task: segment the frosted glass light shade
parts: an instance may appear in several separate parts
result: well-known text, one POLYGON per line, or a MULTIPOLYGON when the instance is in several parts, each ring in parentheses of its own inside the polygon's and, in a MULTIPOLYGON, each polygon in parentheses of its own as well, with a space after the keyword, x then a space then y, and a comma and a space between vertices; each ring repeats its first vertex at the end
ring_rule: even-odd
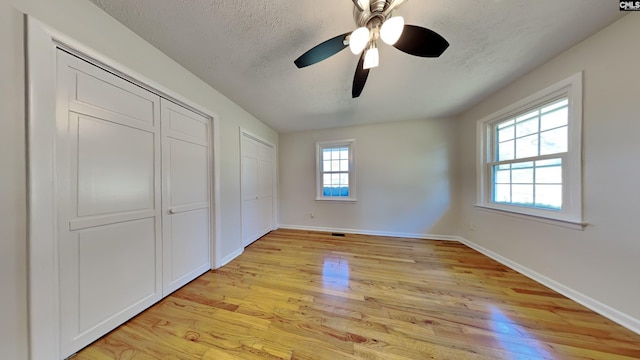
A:
POLYGON ((362 52, 365 48, 369 42, 370 32, 368 28, 364 27, 361 27, 352 32, 349 41, 349 45, 350 49, 353 54, 358 54, 362 52))
POLYGON ((379 65, 379 55, 378 48, 376 47, 372 47, 374 48, 371 48, 366 51, 363 65, 363 69, 368 69, 376 67, 379 65))
POLYGON ((393 45, 396 43, 402 34, 404 26, 404 20, 402 16, 397 16, 389 19, 384 22, 381 28, 380 33, 381 38, 386 44, 393 45))

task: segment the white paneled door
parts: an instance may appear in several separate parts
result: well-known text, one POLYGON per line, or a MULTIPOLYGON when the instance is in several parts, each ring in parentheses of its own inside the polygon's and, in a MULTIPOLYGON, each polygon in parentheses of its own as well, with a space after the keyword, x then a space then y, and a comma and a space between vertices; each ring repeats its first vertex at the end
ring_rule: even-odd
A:
POLYGON ((209 119, 162 98, 161 105, 162 121, 163 179, 163 295, 167 295, 210 269, 210 176, 209 119))
POLYGON ((67 357, 111 330, 210 268, 210 180, 209 123, 207 119, 63 51, 57 51, 57 79, 56 190, 57 194, 60 346, 62 356, 67 357))
POLYGON ((270 231, 274 229, 274 177, 275 173, 274 146, 258 139, 242 131, 241 142, 242 170, 242 231, 243 245, 247 246, 270 231))
POLYGON ((160 299, 162 294, 161 260, 160 185, 160 98, 153 94, 66 53, 59 50, 57 57, 58 65, 58 84, 57 151, 56 162, 58 205, 58 240, 61 352, 65 358, 88 344, 160 299))

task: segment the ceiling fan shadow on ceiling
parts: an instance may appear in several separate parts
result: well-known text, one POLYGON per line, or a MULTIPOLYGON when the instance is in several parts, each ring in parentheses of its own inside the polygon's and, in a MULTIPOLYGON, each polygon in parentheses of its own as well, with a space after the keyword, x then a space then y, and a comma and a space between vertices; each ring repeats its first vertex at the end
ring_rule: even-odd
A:
POLYGON ((307 51, 294 61, 295 65, 299 68, 307 67, 326 59, 349 47, 353 54, 360 56, 353 80, 352 97, 356 98, 360 96, 367 80, 370 69, 379 66, 378 39, 410 55, 425 57, 438 57, 448 48, 449 44, 442 36, 433 31, 423 27, 404 24, 404 19, 400 16, 393 16, 393 11, 408 0, 351 0, 354 4, 354 18, 358 28, 354 31, 339 35, 324 42, 307 51))

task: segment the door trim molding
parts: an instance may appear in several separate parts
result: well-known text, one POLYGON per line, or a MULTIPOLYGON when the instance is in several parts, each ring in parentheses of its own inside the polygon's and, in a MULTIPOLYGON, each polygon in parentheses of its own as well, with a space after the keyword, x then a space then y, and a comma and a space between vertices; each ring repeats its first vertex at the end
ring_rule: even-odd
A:
POLYGON ((154 93, 211 119, 211 158, 213 162, 211 212, 212 233, 211 260, 212 268, 220 267, 223 262, 221 257, 220 200, 220 172, 219 115, 194 103, 171 90, 149 79, 39 21, 31 16, 25 15, 26 42, 27 96, 28 216, 28 283, 30 355, 31 360, 60 359, 59 299, 57 219, 55 149, 56 124, 52 119, 57 119, 56 96, 56 50, 61 49, 154 93))
POLYGON ((240 163, 240 179, 241 183, 240 190, 240 206, 241 210, 240 214, 241 224, 241 248, 244 249, 243 218, 242 220, 243 208, 243 194, 242 183, 243 179, 242 174, 243 169, 242 162, 243 155, 242 146, 242 138, 246 136, 246 137, 261 143, 273 149, 272 162, 273 166, 272 170, 272 190, 273 194, 272 213, 272 225, 271 230, 276 230, 279 222, 278 211, 278 187, 277 185, 278 175, 277 153, 278 149, 276 145, 265 139, 241 127, 239 129, 240 163))

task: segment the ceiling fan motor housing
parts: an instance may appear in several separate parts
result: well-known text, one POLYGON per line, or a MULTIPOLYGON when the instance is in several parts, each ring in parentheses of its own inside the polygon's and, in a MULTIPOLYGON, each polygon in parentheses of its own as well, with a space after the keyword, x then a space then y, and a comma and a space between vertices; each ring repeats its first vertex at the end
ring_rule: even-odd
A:
POLYGON ((355 22, 358 27, 367 27, 371 29, 377 27, 381 26, 385 19, 391 16, 391 11, 385 17, 384 10, 387 9, 391 2, 388 0, 371 0, 370 5, 368 9, 366 7, 363 12, 355 5, 353 14, 355 22))

